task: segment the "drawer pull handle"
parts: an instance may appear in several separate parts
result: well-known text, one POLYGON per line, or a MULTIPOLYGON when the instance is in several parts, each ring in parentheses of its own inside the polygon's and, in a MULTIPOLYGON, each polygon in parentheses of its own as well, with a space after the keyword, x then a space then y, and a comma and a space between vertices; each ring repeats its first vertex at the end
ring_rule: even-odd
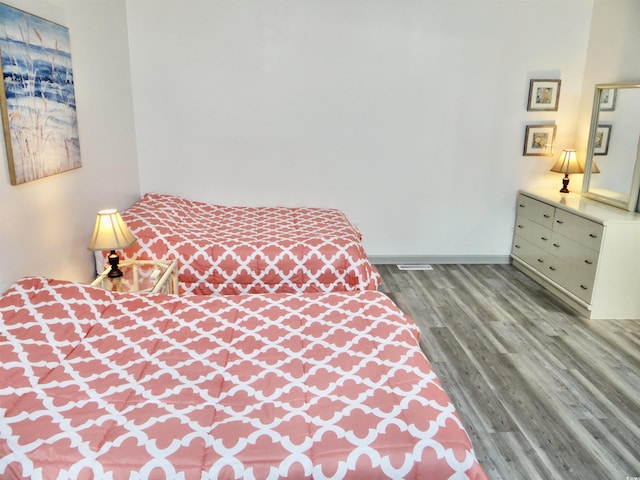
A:
POLYGON ((556 271, 556 268, 552 266, 551 266, 548 268, 552 271, 556 271))
POLYGON ((560 245, 556 243, 554 243, 553 246, 557 248, 560 248, 560 245))
POLYGON ((588 290, 588 287, 584 286, 585 285, 580 285, 580 288, 584 290, 588 290))
POLYGON ((548 241, 548 238, 544 237, 541 237, 541 240, 546 241, 548 241))
POLYGON ((544 260, 538 258, 537 261, 540 263, 544 263, 544 260))
POLYGON ((546 214, 543 214, 543 217, 546 218, 550 218, 550 215, 546 214))
POLYGON ((517 249, 521 248, 521 246, 517 244, 514 244, 514 248, 519 248, 517 249))
POLYGON ((598 236, 594 234, 589 234, 589 238, 590 237, 595 239, 596 238, 598 238, 598 236))
POLYGON ((523 225, 519 224, 516 226, 521 229, 524 228, 523 225))
POLYGON ((556 220, 556 223, 561 224, 565 223, 561 220, 556 220))
POLYGON ((593 263, 593 262, 589 260, 585 260, 585 263, 589 265, 592 265, 593 263))
POLYGON ((524 208, 526 206, 523 204, 519 204, 520 209, 521 208, 524 208))

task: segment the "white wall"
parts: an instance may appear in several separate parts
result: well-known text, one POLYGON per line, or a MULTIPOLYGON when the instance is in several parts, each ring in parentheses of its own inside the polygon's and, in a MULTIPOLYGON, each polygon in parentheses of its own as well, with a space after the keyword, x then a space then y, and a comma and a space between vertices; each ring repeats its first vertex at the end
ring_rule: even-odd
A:
POLYGON ((125 0, 96 1, 76 0, 2 0, 7 4, 69 27, 71 44, 82 162, 82 168, 17 186, 10 186, 4 137, 0 141, 0 269, 0 292, 23 275, 41 275, 86 282, 91 279, 93 261, 87 246, 97 210, 109 207, 124 208, 136 200, 139 194, 128 54, 125 0))
POLYGON ((142 191, 165 191, 228 204, 310 204, 341 207, 365 232, 367 248, 373 256, 432 255, 506 256, 510 247, 515 191, 522 186, 559 186, 559 175, 547 172, 554 159, 521 156, 524 125, 554 120, 558 125, 557 148, 585 145, 594 83, 639 80, 640 4, 637 0, 595 0, 591 27, 591 0, 435 1, 271 1, 267 7, 256 1, 131 0, 83 0, 3 0, 25 10, 70 27, 83 167, 21 186, 10 186, 4 143, 0 147, 0 290, 23 275, 41 275, 85 281, 91 278, 92 261, 86 245, 97 209, 129 206, 142 191), (562 78, 559 113, 526 113, 528 78, 562 78), (135 159, 141 155, 140 183, 135 159), (135 125, 131 81, 135 92, 135 125))
POLYGON ((574 146, 593 2, 589 0, 447 0, 370 1, 254 0, 137 0, 127 2, 131 63, 141 190, 174 193, 197 199, 228 204, 265 204, 329 206, 343 209, 365 234, 365 246, 371 256, 507 256, 510 249, 516 190, 528 186, 560 186, 560 175, 547 172, 555 159, 522 156, 525 125, 550 122, 558 124, 556 151, 574 146), (559 112, 544 113, 526 111, 529 78, 562 78, 559 112))

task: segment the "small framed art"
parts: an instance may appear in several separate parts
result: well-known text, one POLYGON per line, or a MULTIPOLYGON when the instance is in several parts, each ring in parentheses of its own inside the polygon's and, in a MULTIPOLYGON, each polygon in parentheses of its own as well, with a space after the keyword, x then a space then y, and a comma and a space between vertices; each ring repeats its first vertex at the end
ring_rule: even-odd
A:
POLYGON ((603 89, 601 93, 600 102, 600 111, 615 111, 617 89, 612 88, 610 89, 603 89))
POLYGON ((556 125, 528 125, 526 128, 523 155, 530 156, 551 156, 553 153, 553 147, 555 139, 556 129, 556 125))
POLYGON ((593 155, 607 155, 609 146, 612 125, 599 125, 596 130, 595 137, 593 155))
POLYGON ((562 80, 554 80, 532 79, 530 82, 529 95, 527 107, 527 111, 557 111, 558 109, 561 81, 562 80))

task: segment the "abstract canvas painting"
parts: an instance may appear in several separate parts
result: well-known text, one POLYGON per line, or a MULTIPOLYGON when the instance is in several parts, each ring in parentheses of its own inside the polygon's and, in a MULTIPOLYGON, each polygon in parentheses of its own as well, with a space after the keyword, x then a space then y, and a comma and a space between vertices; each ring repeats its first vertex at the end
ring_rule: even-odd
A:
POLYGON ((16 185, 77 168, 81 165, 74 85, 68 28, 0 3, 0 50, 3 79, 0 97, 11 184, 16 185))

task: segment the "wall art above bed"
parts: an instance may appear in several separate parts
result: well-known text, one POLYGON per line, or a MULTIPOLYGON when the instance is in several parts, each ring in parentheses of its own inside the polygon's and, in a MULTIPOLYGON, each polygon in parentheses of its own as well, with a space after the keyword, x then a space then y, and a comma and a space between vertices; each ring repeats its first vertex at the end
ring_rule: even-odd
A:
POLYGON ((0 3, 0 49, 3 78, 0 99, 11 184, 17 185, 80 167, 81 163, 73 76, 68 28, 0 3))

